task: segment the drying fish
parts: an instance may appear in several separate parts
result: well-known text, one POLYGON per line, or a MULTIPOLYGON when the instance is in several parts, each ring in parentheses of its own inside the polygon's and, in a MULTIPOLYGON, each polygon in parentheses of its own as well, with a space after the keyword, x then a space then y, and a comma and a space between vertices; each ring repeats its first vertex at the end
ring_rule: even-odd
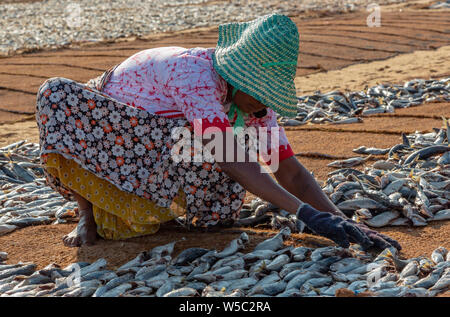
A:
POLYGON ((40 217, 26 217, 14 219, 9 220, 5 222, 6 225, 10 225, 15 226, 19 228, 21 228, 34 225, 48 224, 52 222, 52 219, 48 217, 42 216, 40 217))
POLYGON ((373 168, 376 169, 387 170, 391 170, 395 168, 396 168, 396 164, 394 162, 383 160, 378 160, 373 164, 373 168))
POLYGON ((244 243, 248 242, 248 237, 246 233, 242 233, 240 237, 237 239, 232 240, 229 246, 225 248, 222 252, 216 254, 216 257, 220 259, 230 256, 242 249, 244 248, 244 243))
POLYGON ((151 258, 161 258, 167 255, 171 255, 173 251, 176 241, 175 241, 165 245, 153 248, 151 251, 151 258))
POLYGON ((291 251, 292 256, 294 261, 303 261, 306 259, 307 255, 307 254, 311 252, 311 249, 309 248, 303 247, 299 247, 292 250, 291 251))
POLYGON ((253 291, 249 293, 249 297, 250 296, 257 294, 262 294, 270 296, 274 296, 278 294, 283 292, 286 289, 287 283, 283 281, 277 281, 279 282, 269 283, 265 283, 259 286, 254 288, 253 291))
POLYGON ((367 157, 357 157, 351 158, 344 160, 340 160, 329 163, 329 164, 326 165, 330 167, 341 168, 346 168, 360 165, 365 163, 371 157, 370 155, 367 157))
POLYGON ((34 271, 37 265, 33 264, 28 264, 18 267, 14 267, 9 269, 1 270, 0 273, 0 280, 7 278, 14 275, 31 275, 34 271))
POLYGON ((370 219, 366 220, 364 220, 364 223, 372 227, 382 227, 387 225, 392 221, 396 219, 401 215, 398 211, 386 211, 370 219))
POLYGON ((414 283, 414 287, 419 288, 423 288, 427 289, 435 285, 442 275, 445 269, 445 267, 441 267, 443 268, 438 268, 434 270, 426 277, 417 281, 418 282, 414 283))
POLYGON ((439 264, 437 263, 445 262, 445 259, 448 252, 446 248, 442 247, 439 247, 432 252, 431 257, 434 263, 439 264))
POLYGON ((286 264, 290 262, 290 260, 289 256, 285 254, 282 254, 277 257, 271 262, 266 266, 266 269, 270 271, 278 271, 286 264))
POLYGON ((18 227, 14 225, 2 224, 0 224, 0 236, 4 235, 13 231, 17 229, 18 227))
POLYGON ((450 268, 447 268, 444 272, 440 279, 436 282, 436 284, 429 289, 430 293, 432 294, 436 294, 440 292, 440 291, 447 290, 450 288, 450 268))
POLYGON ((253 215, 249 217, 241 219, 239 219, 234 222, 234 226, 255 226, 258 224, 264 223, 271 219, 272 218, 268 215, 264 214, 258 217, 257 217, 253 215))
POLYGON ((264 241, 259 244, 255 247, 255 250, 269 250, 276 251, 282 248, 284 244, 284 240, 289 236, 290 236, 291 232, 289 228, 284 228, 276 235, 272 238, 264 241))
POLYGON ((360 114, 367 116, 382 113, 390 113, 394 112, 396 108, 403 108, 412 106, 435 100, 446 100, 443 98, 448 98, 448 78, 444 78, 440 80, 425 80, 419 79, 406 82, 404 85, 386 84, 380 84, 376 86, 370 87, 365 91, 349 92, 332 91, 327 93, 316 92, 312 95, 298 96, 297 115, 295 122, 283 117, 279 118, 279 125, 298 125, 306 123, 318 123, 329 122, 332 124, 361 122, 362 118, 355 115, 360 114))
POLYGON ((372 199, 368 198, 363 198, 361 199, 356 199, 343 201, 343 202, 338 204, 337 207, 341 210, 357 210, 362 208, 369 209, 374 209, 383 210, 387 208, 376 201, 372 199))
MULTIPOLYGON (((0 296, 57 296, 72 297, 161 296, 166 297, 181 296, 333 296, 341 287, 357 293, 369 290, 376 296, 435 296, 450 289, 449 277, 450 265, 448 252, 443 246, 433 251, 430 259, 424 257, 399 260, 397 249, 387 249, 375 256, 354 245, 347 249, 334 246, 315 248, 284 246, 284 241, 291 235, 291 230, 285 227, 276 235, 261 242, 252 250, 241 249, 250 241, 248 235, 243 233, 222 251, 193 248, 182 251, 173 261, 170 256, 173 251, 173 242, 136 255, 133 259, 114 270, 108 270, 104 258, 93 263, 77 262, 62 269, 56 265, 52 264, 37 272, 34 264, 18 264, 0 265, 0 296)), ((395 193, 388 196, 381 194, 383 205, 394 199, 413 206, 414 202, 395 193)), ((433 181, 443 181, 436 170, 428 174, 420 174, 429 184, 433 181)), ((362 195, 381 189, 381 187, 371 187, 361 180, 362 195)), ((384 214, 377 209, 367 209, 359 214, 374 212, 374 216, 369 221, 384 214)), ((446 203, 442 197, 429 198, 430 202, 446 203)), ((349 181, 346 177, 335 174, 335 181, 349 181)), ((340 188, 350 188, 357 185, 344 183, 340 188)), ((400 171, 390 178, 391 183, 394 177, 402 179, 400 171)), ((388 212, 400 217, 400 212, 396 210, 388 212)), ((419 186, 412 179, 411 186, 419 186)), ((408 179, 410 169, 403 178, 408 179)), ((422 192, 427 195, 426 188, 422 192)), ((421 186, 427 186, 423 181, 421 186)))
POLYGON ((305 283, 309 280, 313 279, 314 278, 318 278, 325 277, 324 275, 318 272, 305 272, 305 274, 300 274, 295 277, 287 283, 286 288, 286 290, 294 288, 296 289, 300 289, 303 285, 305 283))
POLYGON ((250 263, 254 262, 258 260, 267 260, 271 259, 278 254, 277 253, 277 252, 271 250, 261 249, 260 250, 256 250, 252 252, 245 254, 243 258, 246 261, 244 262, 250 263))
POLYGON ((434 214, 433 218, 432 218, 427 221, 433 221, 446 220, 450 219, 450 209, 444 209, 446 210, 441 210, 437 212, 434 214))
POLYGON ((413 261, 409 263, 408 263, 401 272, 400 274, 400 278, 404 278, 408 277, 412 275, 416 275, 419 271, 419 264, 417 261, 413 261))
POLYGON ((365 154, 380 155, 384 155, 388 153, 390 149, 391 148, 383 149, 376 148, 370 147, 368 148, 364 146, 360 146, 352 151, 358 154, 365 154))
POLYGON ((135 267, 139 266, 145 261, 149 259, 149 254, 146 252, 141 252, 143 253, 139 253, 137 257, 121 266, 116 270, 120 273, 127 273, 127 270, 133 267, 135 267))
POLYGON ((192 297, 197 295, 198 294, 197 290, 189 287, 185 287, 177 289, 176 289, 169 292, 163 295, 163 297, 192 297))
POLYGON ((406 159, 404 163, 406 165, 410 164, 411 163, 416 160, 422 160, 434 155, 444 153, 448 151, 450 151, 450 147, 449 146, 439 145, 434 145, 416 151, 410 154, 406 159))
POLYGON ((186 265, 186 264, 191 262, 207 253, 210 250, 202 248, 190 248, 181 252, 174 260, 174 265, 186 265))

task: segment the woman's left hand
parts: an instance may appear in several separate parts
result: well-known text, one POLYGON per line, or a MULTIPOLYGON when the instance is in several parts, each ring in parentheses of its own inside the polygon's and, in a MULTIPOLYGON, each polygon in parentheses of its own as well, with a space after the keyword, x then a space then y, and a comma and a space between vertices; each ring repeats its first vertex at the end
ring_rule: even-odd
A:
POLYGON ((347 221, 348 221, 355 225, 368 236, 370 240, 374 243, 374 247, 376 247, 382 249, 393 247, 400 251, 402 248, 400 244, 395 240, 387 236, 369 228, 365 225, 361 223, 358 223, 352 220, 348 219, 347 221))

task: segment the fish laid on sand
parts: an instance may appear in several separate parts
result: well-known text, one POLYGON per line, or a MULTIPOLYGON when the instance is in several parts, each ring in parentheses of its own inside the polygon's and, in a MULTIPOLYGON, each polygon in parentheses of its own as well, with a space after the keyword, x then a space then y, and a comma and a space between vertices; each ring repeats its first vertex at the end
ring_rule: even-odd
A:
MULTIPOLYGON (((360 171, 353 169, 353 165, 367 160, 373 153, 364 158, 356 158, 330 163, 339 169, 330 173, 322 188, 333 203, 349 217, 358 222, 363 222, 371 227, 398 226, 426 226, 429 222, 446 220, 450 219, 450 161, 444 161, 443 157, 450 152, 447 128, 441 128, 425 134, 418 132, 408 135, 402 133, 402 140, 401 147, 396 146, 382 150, 393 156, 387 160, 380 160, 360 171)), ((303 232, 309 229, 293 215, 263 200, 257 198, 244 206, 239 220, 235 222, 235 227, 252 226, 270 227, 274 229, 288 228, 294 233, 303 232), (257 215, 260 211, 264 211, 263 215, 257 215)), ((448 120, 444 118, 445 126, 448 126, 448 120)))
MULTIPOLYGON (((384 113, 394 113, 396 108, 405 108, 422 104, 427 102, 444 101, 450 101, 450 77, 447 78, 426 80, 422 79, 414 79, 406 82, 402 85, 394 84, 380 84, 369 88, 365 91, 349 92, 332 91, 327 93, 316 92, 312 95, 298 96, 297 115, 294 119, 287 118, 279 116, 279 124, 283 126, 292 127, 313 123, 344 124, 356 123, 364 121, 362 117, 384 113)), ((359 148, 357 153, 378 155, 385 154, 383 149, 367 148, 367 153, 363 148, 359 148)))
MULTIPOLYGON (((106 268, 107 262, 103 259, 99 259, 93 263, 77 262, 62 269, 53 263, 41 270, 36 271, 36 265, 29 263, 0 265, 0 297, 32 296, 55 297, 193 297, 264 297, 332 296, 344 290, 352 294, 365 292, 374 296, 414 296, 418 297, 435 296, 450 289, 450 257, 447 248, 440 247, 433 251, 430 259, 424 257, 408 259, 399 259, 396 249, 387 249, 376 256, 365 252, 357 245, 353 245, 348 249, 332 246, 313 248, 286 246, 283 242, 289 238, 291 233, 287 227, 276 235, 261 242, 252 250, 246 250, 250 239, 244 232, 221 251, 192 248, 181 251, 176 257, 171 258, 176 241, 165 245, 158 246, 147 252, 143 252, 113 271, 106 268)), ((0 253, 3 260, 8 256, 4 253, 0 253)))

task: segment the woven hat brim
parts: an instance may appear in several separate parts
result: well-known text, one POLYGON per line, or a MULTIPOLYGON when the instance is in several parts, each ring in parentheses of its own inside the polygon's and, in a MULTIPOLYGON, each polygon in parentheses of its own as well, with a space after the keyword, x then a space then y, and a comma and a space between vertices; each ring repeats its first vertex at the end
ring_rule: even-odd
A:
POLYGON ((222 78, 233 86, 256 99, 282 116, 293 117, 297 116, 297 106, 298 100, 296 94, 296 90, 293 78, 278 78, 277 86, 274 85, 273 78, 265 75, 267 73, 267 69, 259 67, 245 61, 236 61, 230 60, 226 62, 218 62, 216 54, 213 54, 213 64, 215 69, 222 78), (256 73, 260 74, 259 79, 251 75, 256 73))
MULTIPOLYGON (((220 76, 236 88, 253 97, 279 114, 288 117, 293 117, 297 115, 297 96, 294 82, 296 67, 292 65, 278 65, 265 67, 266 61, 274 59, 269 48, 282 49, 285 55, 283 60, 294 61, 298 58, 298 42, 278 41, 268 37, 260 37, 261 33, 255 32, 252 28, 254 21, 249 22, 224 24, 219 26, 219 40, 213 58, 213 64, 215 69, 220 76), (246 47, 241 52, 240 44, 246 47)), ((279 19, 283 23, 288 22, 294 26, 291 30, 298 34, 295 24, 285 16, 276 16, 275 19, 279 19)))

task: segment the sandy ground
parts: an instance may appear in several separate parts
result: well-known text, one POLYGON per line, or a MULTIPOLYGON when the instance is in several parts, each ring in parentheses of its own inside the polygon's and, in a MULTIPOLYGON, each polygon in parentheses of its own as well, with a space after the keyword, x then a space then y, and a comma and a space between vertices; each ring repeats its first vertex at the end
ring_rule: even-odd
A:
POLYGON ((450 77, 450 64, 449 60, 450 52, 450 46, 445 46, 434 50, 421 50, 408 54, 404 54, 384 60, 352 65, 346 68, 302 76, 296 77, 295 82, 298 95, 310 94, 317 90, 324 92, 335 90, 348 91, 353 91, 362 89, 366 86, 370 87, 382 83, 398 84, 412 79, 421 78, 427 79, 434 78, 450 77))
MULTIPOLYGON (((100 241, 94 246, 86 246, 76 249, 64 247, 60 238, 75 227, 74 223, 61 225, 50 225, 24 228, 0 238, 0 249, 9 253, 8 263, 23 261, 35 262, 41 268, 52 262, 65 265, 75 261, 94 261, 100 257, 104 257, 112 269, 135 257, 137 253, 174 240, 187 238, 176 245, 175 254, 185 248, 194 246, 221 249, 239 235, 240 230, 245 230, 250 235, 251 243, 249 250, 256 244, 276 232, 269 230, 244 228, 228 229, 218 233, 208 233, 188 232, 171 224, 164 225, 156 235, 122 241, 100 241)), ((442 125, 441 116, 450 117, 450 103, 431 103, 412 108, 397 110, 395 114, 381 115, 364 119, 364 123, 340 126, 326 125, 310 125, 297 128, 287 128, 287 134, 295 153, 299 154, 298 158, 316 177, 320 182, 326 179, 329 172, 334 169, 325 166, 333 160, 305 157, 300 154, 308 152, 316 152, 346 157, 355 156, 351 149, 361 145, 383 147, 389 147, 400 142, 400 131, 412 132, 416 130, 429 131, 442 125)), ((337 65, 335 69, 316 73, 300 74, 296 79, 296 84, 299 94, 307 94, 319 89, 323 92, 336 89, 343 90, 361 90, 366 86, 384 82, 399 83, 414 78, 425 78, 450 76, 450 64, 448 60, 450 47, 448 43, 442 47, 425 50, 416 48, 413 52, 398 53, 386 59, 357 64, 351 63, 344 67, 337 65)), ((402 257, 411 257, 423 255, 429 257, 433 249, 439 246, 450 248, 450 221, 432 223, 425 228, 391 227, 379 229, 397 240, 403 245, 402 257)), ((38 143, 38 131, 33 117, 16 116, 21 122, 0 124, 0 146, 24 139, 38 143)), ((328 239, 306 234, 292 235, 287 244, 312 246, 316 247, 332 244, 328 239)), ((37 65, 34 76, 41 76, 37 65)), ((129 49, 131 44, 124 45, 124 49, 129 49)), ((250 193, 246 199, 253 197, 250 193)))
MULTIPOLYGON (((360 65, 388 59, 421 50, 431 50, 450 45, 449 29, 450 23, 445 12, 425 10, 421 12, 413 11, 401 11, 397 10, 388 11, 382 10, 382 27, 368 27, 366 23, 367 12, 357 12, 341 15, 312 17, 305 13, 292 18, 299 28, 301 42, 297 72, 297 76, 320 74, 327 77, 312 80, 306 79, 314 91, 325 83, 338 82, 330 87, 336 87, 343 80, 341 74, 334 78, 333 71, 353 65, 360 65)), ((141 50, 164 46, 203 47, 214 47, 217 42, 217 27, 212 27, 169 33, 155 34, 140 38, 127 38, 117 42, 76 45, 55 50, 30 52, 0 59, 0 123, 16 121, 35 111, 36 92, 45 79, 52 77, 66 77, 79 82, 84 82, 141 50)), ((439 58, 435 62, 425 58, 413 58, 411 63, 405 63, 407 68, 421 68, 421 61, 426 60, 427 65, 438 71, 435 75, 442 74, 445 66, 439 58)), ((358 77, 377 79, 372 75, 361 73, 358 77)), ((377 68, 367 70, 367 74, 381 73, 377 68)), ((356 80, 355 85, 360 82, 355 73, 351 73, 351 79, 356 80)), ((297 84, 299 95, 307 88, 297 84)), ((397 74, 393 72, 393 80, 397 74)))

